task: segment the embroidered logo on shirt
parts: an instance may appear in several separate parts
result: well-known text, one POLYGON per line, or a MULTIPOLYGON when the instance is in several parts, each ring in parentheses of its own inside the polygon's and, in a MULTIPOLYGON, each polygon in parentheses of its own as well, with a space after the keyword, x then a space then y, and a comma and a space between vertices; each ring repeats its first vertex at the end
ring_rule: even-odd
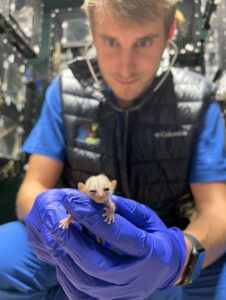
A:
POLYGON ((76 139, 79 140, 83 141, 89 144, 98 144, 100 143, 99 132, 99 124, 97 123, 88 123, 83 125, 79 128, 78 133, 76 139))

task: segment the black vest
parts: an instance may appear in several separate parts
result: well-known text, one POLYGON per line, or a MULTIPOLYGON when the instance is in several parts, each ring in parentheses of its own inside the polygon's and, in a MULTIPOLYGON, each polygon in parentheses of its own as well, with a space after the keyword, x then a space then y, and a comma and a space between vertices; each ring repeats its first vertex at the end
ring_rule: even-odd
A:
POLYGON ((80 61, 73 64, 70 69, 64 71, 61 76, 62 109, 66 142, 66 157, 67 161, 65 165, 64 176, 67 185, 76 187, 79 181, 83 182, 91 175, 104 173, 112 179, 116 179, 118 183, 116 194, 131 198, 152 208, 163 220, 169 226, 178 226, 183 229, 188 222, 181 207, 185 207, 189 203, 193 203, 188 181, 189 168, 192 149, 196 136, 203 121, 203 115, 213 98, 214 90, 213 85, 205 80, 202 76, 191 72, 179 69, 173 69, 157 92, 152 91, 160 79, 156 79, 140 98, 134 102, 134 106, 125 110, 120 109, 112 103, 107 92, 101 92, 89 73, 84 61, 80 61))

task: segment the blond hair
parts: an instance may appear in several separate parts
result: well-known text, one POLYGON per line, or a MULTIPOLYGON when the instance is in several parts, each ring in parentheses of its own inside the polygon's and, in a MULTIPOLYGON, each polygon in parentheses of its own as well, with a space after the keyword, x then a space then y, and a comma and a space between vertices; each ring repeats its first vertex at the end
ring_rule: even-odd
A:
POLYGON ((108 11, 112 12, 118 19, 124 23, 129 23, 133 22, 142 23, 146 21, 155 21, 161 18, 164 20, 165 33, 168 34, 173 23, 175 17, 176 7, 178 0, 84 0, 83 8, 85 11, 90 22, 92 29, 94 18, 93 10, 103 7, 108 11))

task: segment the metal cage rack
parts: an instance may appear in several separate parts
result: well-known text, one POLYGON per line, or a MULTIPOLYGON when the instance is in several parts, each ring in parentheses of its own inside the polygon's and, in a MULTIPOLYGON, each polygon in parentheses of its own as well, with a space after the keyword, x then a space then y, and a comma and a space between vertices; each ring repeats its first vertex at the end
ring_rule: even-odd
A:
POLYGON ((20 158, 20 149, 22 141, 23 131, 22 127, 17 124, 14 119, 12 119, 4 115, 0 115, 0 158, 19 160, 20 158))
POLYGON ((81 9, 77 7, 62 9, 56 9, 51 12, 51 21, 50 38, 51 36, 50 47, 51 53, 49 59, 49 66, 52 72, 50 76, 56 76, 61 70, 65 68, 68 64, 75 56, 80 55, 80 50, 87 46, 90 43, 91 37, 89 25, 87 18, 84 13, 81 9))
POLYGON ((16 45, 25 57, 30 58, 37 57, 40 51, 43 17, 43 10, 44 6, 41 0, 0 0, 0 30, 5 33, 12 44, 16 45))
POLYGON ((216 8, 214 12, 213 12, 209 21, 210 29, 209 29, 205 44, 205 56, 204 54, 205 62, 205 76, 210 80, 215 82, 217 86, 216 99, 219 103, 222 109, 223 115, 226 121, 226 0, 219 0, 215 2, 216 8))
POLYGON ((1 35, 0 38, 0 51, 1 55, 0 58, 0 94, 2 98, 6 105, 14 104, 19 113, 23 109, 26 101, 26 71, 28 64, 28 62, 17 49, 15 46, 11 45, 5 35, 1 35))
POLYGON ((26 81, 25 74, 28 63, 16 47, 10 44, 5 35, 0 35, 0 54, 1 52, 0 61, 0 179, 14 177, 18 174, 21 156, 20 148, 21 148, 24 130, 21 122, 22 112, 26 102, 26 81))
POLYGON ((44 8, 42 0, 0 0, 0 91, 0 179, 16 177, 21 173, 22 169, 23 156, 20 149, 25 136, 24 123, 25 113, 28 103, 27 98, 29 73, 31 73, 31 66, 27 59, 38 57, 40 51, 42 36, 43 16, 44 8))
POLYGON ((205 44, 205 54, 206 76, 211 80, 215 80, 220 77, 220 76, 226 69, 226 1, 223 0, 218 2, 217 8, 211 17, 210 22, 210 29, 209 29, 205 44))
POLYGON ((176 32, 174 38, 179 50, 179 54, 176 62, 178 66, 187 67, 194 70, 203 73, 203 68, 202 53, 203 55, 202 46, 202 25, 201 0, 184 0, 178 2, 176 15, 177 25, 176 32))

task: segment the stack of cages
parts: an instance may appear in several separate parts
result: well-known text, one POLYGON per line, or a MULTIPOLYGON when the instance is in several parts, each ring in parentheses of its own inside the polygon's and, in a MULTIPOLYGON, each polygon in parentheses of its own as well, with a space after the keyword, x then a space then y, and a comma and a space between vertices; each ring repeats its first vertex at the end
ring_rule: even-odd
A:
MULTIPOLYGON (((174 36, 174 40, 178 48, 178 55, 176 63, 176 66, 182 67, 186 67, 196 72, 203 73, 203 62, 202 58, 203 54, 203 47, 201 35, 202 23, 201 0, 182 0, 177 3, 176 20, 177 24, 174 36)), ((173 56, 175 51, 172 49, 170 54, 173 56)))
POLYGON ((1 32, 0 37, 0 180, 15 177, 20 173, 23 162, 21 151, 21 146, 24 139, 24 113, 27 102, 27 85, 31 77, 31 66, 29 63, 29 59, 37 56, 40 50, 41 42, 41 37, 43 17, 43 6, 39 0, 34 1, 24 0, 0 0, 0 28, 1 32))
POLYGON ((10 175, 16 176, 15 168, 21 158, 21 154, 20 150, 23 137, 23 128, 22 123, 23 115, 23 111, 26 101, 26 71, 28 64, 27 59, 23 57, 16 47, 9 43, 5 35, 0 35, 0 54, 1 52, 0 61, 0 106, 0 179, 6 178, 10 175))
POLYGON ((37 57, 40 51, 42 30, 43 14, 43 8, 44 6, 41 0, 0 0, 0 26, 1 30, 5 32, 10 42, 18 47, 21 52, 28 58, 37 57))
POLYGON ((215 2, 216 8, 214 12, 212 13, 210 21, 210 30, 209 30, 205 45, 205 74, 208 79, 215 82, 217 86, 216 100, 218 100, 223 110, 226 119, 226 0, 220 0, 215 2))
POLYGON ((85 48, 90 44, 91 40, 90 28, 88 20, 85 14, 81 8, 77 7, 71 7, 73 8, 61 9, 56 9, 51 12, 51 29, 50 38, 51 36, 50 45, 49 67, 50 73, 51 71, 50 78, 57 76, 61 71, 67 67, 69 63, 78 57, 81 56, 85 48))

